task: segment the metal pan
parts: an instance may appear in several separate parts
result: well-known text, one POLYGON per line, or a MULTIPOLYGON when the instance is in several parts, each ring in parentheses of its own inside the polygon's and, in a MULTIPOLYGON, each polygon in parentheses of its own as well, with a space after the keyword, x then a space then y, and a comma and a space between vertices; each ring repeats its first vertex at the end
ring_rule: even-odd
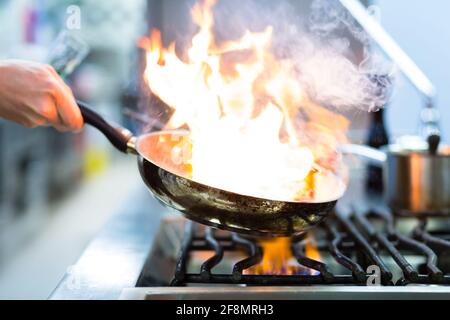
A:
POLYGON ((170 156, 174 146, 188 133, 178 132, 158 132, 135 137, 126 129, 113 127, 109 124, 99 115, 90 109, 82 102, 78 103, 85 122, 100 130, 117 149, 125 153, 137 154, 139 171, 143 180, 154 196, 165 205, 175 209, 188 218, 197 222, 219 228, 260 237, 291 236, 299 235, 321 222, 336 205, 337 200, 317 203, 291 202, 265 199, 238 194, 202 184, 189 179, 184 165, 172 160, 170 156))
POLYGON ((450 149, 443 146, 435 152, 431 152, 425 144, 424 148, 412 150, 400 145, 389 145, 380 150, 360 145, 346 145, 341 147, 341 152, 360 156, 375 164, 383 166, 384 195, 386 202, 393 211, 399 215, 443 215, 448 216, 450 213, 450 149))

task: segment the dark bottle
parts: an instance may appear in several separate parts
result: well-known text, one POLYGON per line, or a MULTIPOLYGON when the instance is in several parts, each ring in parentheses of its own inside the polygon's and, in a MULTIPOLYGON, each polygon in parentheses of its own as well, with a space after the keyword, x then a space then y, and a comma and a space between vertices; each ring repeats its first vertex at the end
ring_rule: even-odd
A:
MULTIPOLYGON (((389 143, 387 129, 386 131, 384 120, 384 109, 381 109, 376 112, 371 113, 371 121, 369 129, 369 133, 367 139, 367 144, 372 147, 377 149, 389 143)), ((368 191, 372 192, 381 193, 383 190, 383 176, 382 167, 377 165, 369 164, 367 168, 367 172, 366 187, 368 191)))
MULTIPOLYGON (((381 108, 375 112, 371 113, 371 120, 367 140, 367 144, 372 147, 377 149, 389 143, 388 136, 384 121, 384 110, 381 108)), ((369 74, 368 77, 372 83, 373 92, 371 92, 374 97, 376 97, 379 102, 383 101, 386 103, 391 95, 393 80, 390 74, 369 74)), ((383 170, 381 166, 377 165, 369 164, 367 170, 366 188, 369 192, 376 193, 381 193, 383 190, 383 170)))

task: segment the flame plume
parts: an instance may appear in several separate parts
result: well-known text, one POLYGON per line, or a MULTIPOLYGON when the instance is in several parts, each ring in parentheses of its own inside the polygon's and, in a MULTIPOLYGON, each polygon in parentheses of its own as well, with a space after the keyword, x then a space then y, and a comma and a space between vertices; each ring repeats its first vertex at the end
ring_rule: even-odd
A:
POLYGON ((187 53, 186 62, 179 58, 175 52, 175 43, 164 49, 159 31, 153 31, 150 38, 142 41, 142 46, 147 49, 145 79, 152 93, 159 97, 174 112, 166 125, 166 129, 189 128, 189 156, 186 160, 191 168, 191 179, 212 186, 242 194, 277 200, 315 202, 327 201, 339 198, 346 188, 342 176, 342 164, 336 146, 345 139, 345 132, 349 124, 346 119, 311 101, 298 80, 298 71, 293 59, 276 57, 271 50, 274 28, 270 25, 260 32, 246 31, 237 41, 226 41, 217 45, 212 29, 214 24, 213 8, 216 1, 206 0, 192 7, 192 19, 199 28, 187 53))

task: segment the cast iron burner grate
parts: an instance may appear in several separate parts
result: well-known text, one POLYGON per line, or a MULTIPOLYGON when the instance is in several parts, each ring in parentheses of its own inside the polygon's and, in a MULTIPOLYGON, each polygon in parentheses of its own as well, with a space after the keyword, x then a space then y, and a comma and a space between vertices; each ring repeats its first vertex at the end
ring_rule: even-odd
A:
MULTIPOLYGON (((336 212, 327 220, 309 233, 321 254, 325 253, 330 257, 329 261, 317 261, 305 255, 305 239, 291 239, 291 251, 300 267, 317 271, 307 274, 282 275, 264 274, 249 274, 245 271, 261 262, 263 252, 257 241, 234 233, 220 231, 207 227, 202 229, 199 225, 189 222, 185 224, 184 238, 181 246, 180 255, 176 265, 174 278, 171 283, 172 286, 183 286, 193 284, 288 285, 366 285, 373 276, 373 266, 377 266, 380 284, 384 285, 433 284, 450 285, 450 263, 445 260, 450 260, 450 230, 432 230, 428 226, 431 218, 395 218, 388 212, 373 211, 363 214, 354 212, 347 216, 336 212), (234 264, 230 273, 217 273, 212 270, 224 259, 224 254, 238 250, 245 253, 246 257, 234 264), (211 250, 214 254, 204 261, 197 272, 186 272, 192 253, 211 250), (406 233, 401 227, 406 224, 403 219, 407 219, 412 226, 406 233), (331 271, 337 267, 345 272, 331 271)), ((448 227, 448 218, 442 218, 448 227)))

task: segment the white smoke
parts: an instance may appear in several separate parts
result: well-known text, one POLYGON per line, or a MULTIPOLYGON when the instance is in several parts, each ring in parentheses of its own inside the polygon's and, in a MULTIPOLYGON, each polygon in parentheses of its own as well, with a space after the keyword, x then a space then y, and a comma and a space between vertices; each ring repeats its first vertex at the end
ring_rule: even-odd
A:
POLYGON ((260 30, 269 24, 275 28, 273 49, 279 56, 295 60, 300 83, 312 99, 324 106, 341 110, 355 109, 369 111, 375 111, 385 105, 390 96, 394 75, 393 64, 375 50, 370 38, 341 4, 337 0, 269 1, 242 0, 238 1, 233 0, 219 1, 215 8, 215 31, 219 39, 238 37, 246 30, 260 30))
POLYGON ((314 43, 315 52, 302 56, 303 61, 299 61, 299 67, 302 73, 302 80, 309 89, 311 96, 319 102, 339 108, 356 108, 371 111, 375 111, 384 106, 389 98, 394 78, 394 68, 392 63, 385 60, 383 56, 376 52, 370 38, 366 33, 355 21, 346 9, 342 7, 338 1, 314 0, 311 6, 309 25, 310 34, 305 38, 310 38, 314 43), (350 35, 353 41, 357 41, 362 56, 359 63, 349 60, 353 50, 350 46, 350 35), (346 37, 338 36, 346 33, 346 37))

